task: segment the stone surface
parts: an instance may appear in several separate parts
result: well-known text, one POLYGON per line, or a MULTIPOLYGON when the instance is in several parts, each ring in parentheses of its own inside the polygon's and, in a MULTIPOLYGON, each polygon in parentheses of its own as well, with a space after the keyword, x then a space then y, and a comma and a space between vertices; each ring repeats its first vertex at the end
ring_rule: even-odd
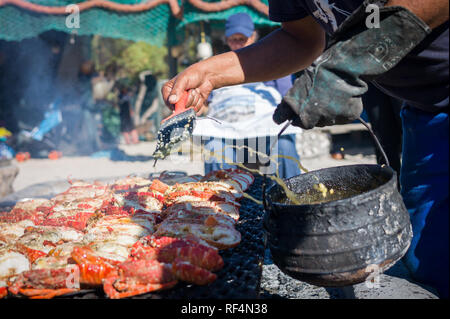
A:
POLYGON ((296 148, 301 160, 302 159, 310 159, 319 157, 330 153, 331 145, 331 138, 329 133, 316 129, 310 130, 303 130, 301 134, 296 134, 296 148))
POLYGON ((10 163, 9 164, 3 165, 0 166, 0 198, 14 192, 13 184, 19 172, 19 168, 15 165, 10 163))
POLYGON ((261 284, 261 298, 290 299, 438 299, 436 293, 431 288, 419 285, 410 278, 405 267, 400 262, 395 265, 385 273, 380 275, 374 283, 362 283, 352 286, 340 288, 327 288, 315 286, 295 279, 283 273, 271 260, 270 251, 266 250, 266 255, 261 284))

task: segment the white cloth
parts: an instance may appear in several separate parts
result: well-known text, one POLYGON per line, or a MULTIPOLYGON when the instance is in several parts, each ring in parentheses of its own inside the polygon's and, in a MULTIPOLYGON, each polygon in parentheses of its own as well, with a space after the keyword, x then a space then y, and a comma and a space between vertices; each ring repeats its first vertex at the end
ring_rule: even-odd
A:
MULTIPOLYGON (((282 98, 279 92, 275 88, 268 86, 261 82, 247 84, 225 87, 213 91, 210 96, 209 111, 208 115, 220 121, 221 123, 208 119, 198 120, 192 135, 236 139, 251 138, 265 136, 277 136, 284 124, 278 125, 271 119, 276 106, 280 103, 282 98)), ((300 128, 291 126, 282 134, 296 134, 302 132, 300 128)))

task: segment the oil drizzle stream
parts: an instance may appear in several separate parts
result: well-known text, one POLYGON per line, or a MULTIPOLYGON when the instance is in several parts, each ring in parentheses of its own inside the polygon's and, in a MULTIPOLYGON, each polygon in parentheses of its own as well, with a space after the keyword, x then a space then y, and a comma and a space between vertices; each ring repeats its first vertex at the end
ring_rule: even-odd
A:
MULTIPOLYGON (((267 154, 259 152, 245 145, 236 146, 234 145, 227 145, 217 152, 219 152, 223 153, 227 148, 238 149, 247 149, 251 155, 256 154, 263 158, 267 158, 269 162, 273 162, 276 166, 276 175, 265 175, 269 178, 274 181, 283 188, 286 195, 292 203, 299 205, 300 203, 297 198, 297 195, 290 190, 284 182, 279 176, 279 165, 277 159, 277 155, 268 156, 267 154)), ((228 163, 232 164, 256 174, 264 175, 260 170, 256 169, 252 169, 247 167, 241 163, 233 163, 230 159, 223 155, 219 156, 216 152, 209 152, 209 155, 217 159, 221 164, 221 168, 223 168, 222 163, 224 161, 228 163)), ((262 204, 262 202, 255 199, 248 194, 248 198, 252 200, 258 204, 262 204)), ((298 162, 300 170, 303 166, 298 162)))
MULTIPOLYGON (((297 197, 298 195, 291 191, 279 175, 279 166, 278 159, 283 158, 294 161, 300 170, 305 172, 309 172, 300 162, 300 161, 290 156, 277 154, 270 156, 264 153, 259 152, 245 145, 226 145, 221 149, 216 151, 204 150, 204 148, 193 143, 191 143, 192 148, 190 149, 195 152, 197 147, 197 152, 201 153, 204 158, 215 158, 220 164, 221 169, 223 169, 223 164, 228 163, 231 165, 235 165, 243 169, 262 176, 266 175, 269 178, 281 186, 290 202, 297 205, 301 204, 297 197), (265 174, 259 170, 247 167, 242 163, 236 163, 224 155, 225 151, 230 148, 238 150, 247 149, 250 155, 257 155, 267 160, 276 165, 275 175, 269 175, 265 174)), ((243 196, 251 200, 259 205, 263 205, 262 201, 258 200, 245 192, 243 196)), ((170 153, 177 153, 178 151, 174 150, 170 153)))

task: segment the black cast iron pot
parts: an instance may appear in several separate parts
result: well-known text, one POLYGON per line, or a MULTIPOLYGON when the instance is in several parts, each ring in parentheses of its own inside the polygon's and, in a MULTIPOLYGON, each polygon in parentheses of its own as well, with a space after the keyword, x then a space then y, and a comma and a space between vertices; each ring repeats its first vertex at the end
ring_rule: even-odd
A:
POLYGON ((335 287, 351 285, 363 282, 374 271, 381 273, 393 265, 407 252, 412 236, 412 231, 409 216, 397 187, 396 173, 389 166, 369 165, 351 165, 322 169, 304 174, 285 180, 288 188, 297 194, 303 194, 303 200, 312 200, 320 203, 307 203, 300 205, 294 205, 286 202, 286 196, 281 186, 273 183, 264 193, 265 216, 264 221, 267 237, 267 244, 270 249, 274 263, 285 273, 294 278, 314 285, 326 287, 335 287), (320 182, 328 189, 327 197, 323 198, 321 193, 315 189, 320 182))

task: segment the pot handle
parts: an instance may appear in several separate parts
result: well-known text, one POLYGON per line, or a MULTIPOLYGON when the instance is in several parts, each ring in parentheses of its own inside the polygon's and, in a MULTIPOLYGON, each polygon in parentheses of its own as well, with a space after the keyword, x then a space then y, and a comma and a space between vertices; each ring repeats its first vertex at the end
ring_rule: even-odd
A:
POLYGON ((270 232, 268 225, 269 223, 269 214, 273 212, 271 203, 268 203, 266 194, 266 190, 267 178, 265 173, 263 176, 262 195, 262 199, 264 210, 263 220, 262 225, 264 230, 268 233, 270 232))
MULTIPOLYGON (((267 174, 263 174, 262 196, 263 204, 263 205, 266 212, 270 211, 268 206, 270 205, 270 209, 272 209, 273 208, 270 201, 269 205, 266 198, 266 195, 267 174)), ((283 132, 292 124, 293 120, 289 120, 283 127, 278 134, 276 140, 274 140, 269 149, 268 156, 269 158, 268 165, 270 165, 270 156, 273 148, 278 141, 283 132)))
POLYGON ((262 200, 264 209, 267 213, 269 210, 266 195, 266 189, 267 179, 267 175, 265 174, 263 175, 262 192, 262 200))
POLYGON ((375 134, 368 124, 359 116, 358 119, 368 130, 374 141, 376 145, 376 146, 382 154, 387 166, 390 166, 390 164, 387 156, 384 150, 375 134))
MULTIPOLYGON (((267 182, 271 180, 269 179, 267 179, 266 174, 263 175, 262 196, 262 200, 264 209, 267 215, 269 212, 273 214, 275 213, 275 210, 272 204, 272 200, 267 196, 267 182)), ((272 185, 271 182, 269 186, 273 187, 273 183, 272 185)))

